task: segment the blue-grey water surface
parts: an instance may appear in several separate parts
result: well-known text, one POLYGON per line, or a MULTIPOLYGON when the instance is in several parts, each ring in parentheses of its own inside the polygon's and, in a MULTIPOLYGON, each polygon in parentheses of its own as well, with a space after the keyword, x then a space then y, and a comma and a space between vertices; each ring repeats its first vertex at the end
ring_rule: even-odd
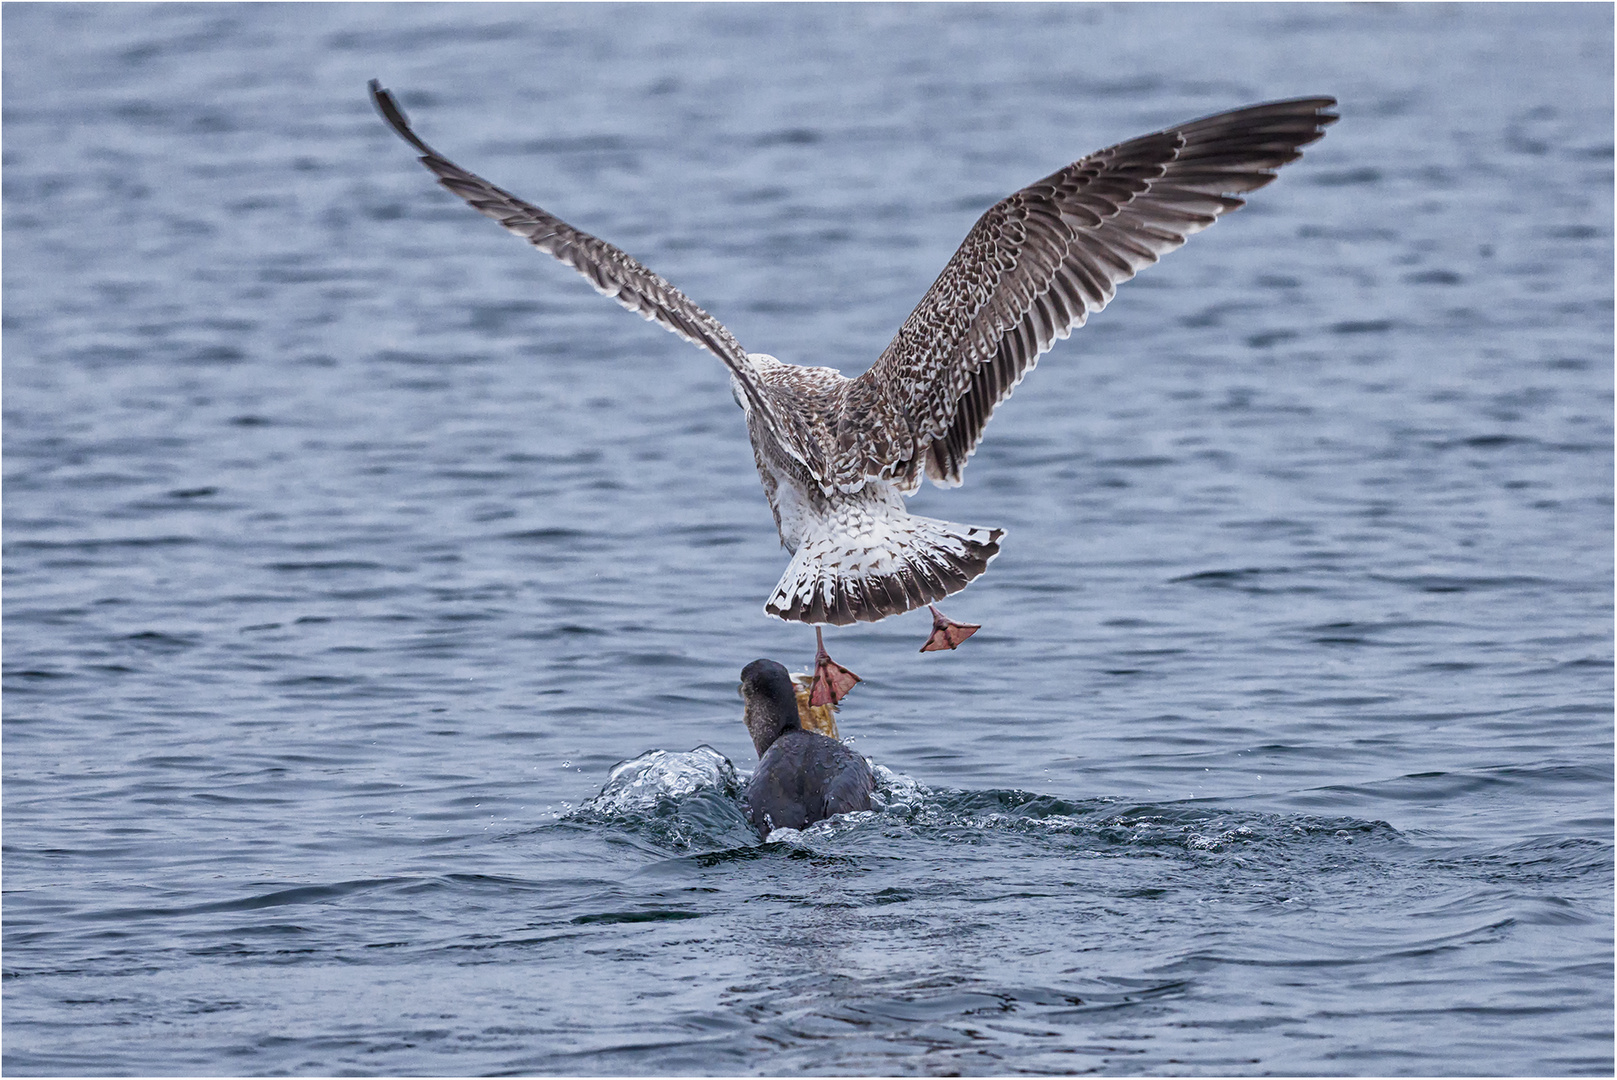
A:
POLYGON ((9 4, 4 9, 5 411, 4 1054, 7 1073, 1611 1073, 1612 1067, 1612 9, 1608 6, 150 6, 9 4), (638 255, 726 322, 748 349, 858 372, 876 356, 983 208, 1089 150, 1177 121, 1266 98, 1332 93, 1344 119, 1245 208, 1128 284, 1000 409, 959 490, 924 489, 917 512, 1009 530, 992 570, 944 609, 985 629, 956 653, 918 655, 926 612, 831 633, 832 654, 865 677, 840 716, 843 733, 881 768, 881 809, 760 844, 743 821, 735 786, 754 760, 734 691, 740 667, 760 655, 807 667, 813 638, 760 610, 785 563, 721 365, 615 306, 436 187, 365 100, 369 76, 395 88, 423 136, 463 164, 638 255))

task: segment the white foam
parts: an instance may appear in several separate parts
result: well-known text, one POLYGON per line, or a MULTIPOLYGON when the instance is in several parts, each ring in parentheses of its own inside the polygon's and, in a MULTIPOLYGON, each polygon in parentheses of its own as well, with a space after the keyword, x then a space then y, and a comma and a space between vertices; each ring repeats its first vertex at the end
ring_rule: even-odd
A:
POLYGON ((736 770, 727 758, 709 746, 701 745, 688 752, 653 750, 613 767, 600 793, 584 805, 585 809, 601 813, 624 813, 652 811, 663 799, 681 799, 707 788, 735 791, 739 786, 736 770))

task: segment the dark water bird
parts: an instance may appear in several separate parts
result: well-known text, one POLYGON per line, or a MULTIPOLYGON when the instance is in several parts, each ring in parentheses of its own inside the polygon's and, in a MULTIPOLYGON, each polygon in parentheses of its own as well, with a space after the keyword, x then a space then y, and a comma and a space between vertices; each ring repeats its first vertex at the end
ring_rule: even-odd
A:
POLYGON ((742 670, 740 691, 745 701, 744 719, 760 759, 744 795, 748 816, 761 838, 775 828, 786 827, 800 829, 834 815, 870 809, 875 780, 867 760, 835 739, 801 728, 798 704, 792 680, 785 667, 772 660, 758 659, 742 670))
MULTIPOLYGON (((877 620, 931 604, 966 587, 996 556, 1005 531, 910 515, 904 503, 926 476, 939 486, 956 487, 993 411, 1053 345, 1107 305, 1119 284, 1245 202, 1239 197, 1264 186, 1336 119, 1329 96, 1258 104, 1181 124, 1091 154, 1011 195, 986 211, 873 366, 852 380, 832 368, 800 366, 746 351, 721 323, 636 259, 451 162, 421 140, 390 93, 372 79, 370 92, 381 115, 447 189, 518 236, 577 270, 601 293, 717 356, 729 369, 733 395, 744 413, 760 477, 790 562, 764 608, 779 619, 838 625, 877 620)), ((836 701, 858 679, 827 656, 820 642, 811 701, 836 701)), ((977 627, 952 621, 933 608, 934 629, 922 651, 953 649, 977 627)))

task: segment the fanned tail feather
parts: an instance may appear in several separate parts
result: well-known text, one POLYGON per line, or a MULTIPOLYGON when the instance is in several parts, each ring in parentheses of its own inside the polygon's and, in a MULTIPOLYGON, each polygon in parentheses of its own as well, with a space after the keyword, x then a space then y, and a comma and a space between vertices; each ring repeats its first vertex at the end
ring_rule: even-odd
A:
POLYGON ((958 591, 983 572, 998 553, 1004 530, 963 525, 901 513, 890 515, 862 534, 830 533, 804 539, 766 604, 765 612, 782 620, 846 625, 859 621, 871 622, 931 604, 958 591))

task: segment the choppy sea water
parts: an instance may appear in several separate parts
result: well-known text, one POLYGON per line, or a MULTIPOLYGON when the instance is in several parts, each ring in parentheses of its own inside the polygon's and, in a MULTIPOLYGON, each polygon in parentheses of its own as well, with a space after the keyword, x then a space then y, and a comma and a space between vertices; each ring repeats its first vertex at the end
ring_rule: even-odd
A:
POLYGON ((4 1069, 10 1073, 1610 1073, 1612 1069, 1612 17, 1609 6, 147 6, 7 4, 4 13, 4 1069), (879 810, 756 841, 735 797, 752 759, 734 683, 758 655, 806 667, 811 637, 760 612, 784 561, 720 365, 614 306, 435 187, 364 99, 370 76, 396 89, 423 135, 460 162, 638 255, 724 320, 748 349, 856 372, 874 358, 983 208, 1085 152, 1171 122, 1270 97, 1333 93, 1344 119, 1246 207, 1130 283, 1000 408, 958 491, 923 490, 917 512, 1008 529, 1004 555, 947 611, 986 627, 957 653, 919 656, 925 613, 832 632, 832 653, 864 677, 838 721, 881 775, 879 810))

